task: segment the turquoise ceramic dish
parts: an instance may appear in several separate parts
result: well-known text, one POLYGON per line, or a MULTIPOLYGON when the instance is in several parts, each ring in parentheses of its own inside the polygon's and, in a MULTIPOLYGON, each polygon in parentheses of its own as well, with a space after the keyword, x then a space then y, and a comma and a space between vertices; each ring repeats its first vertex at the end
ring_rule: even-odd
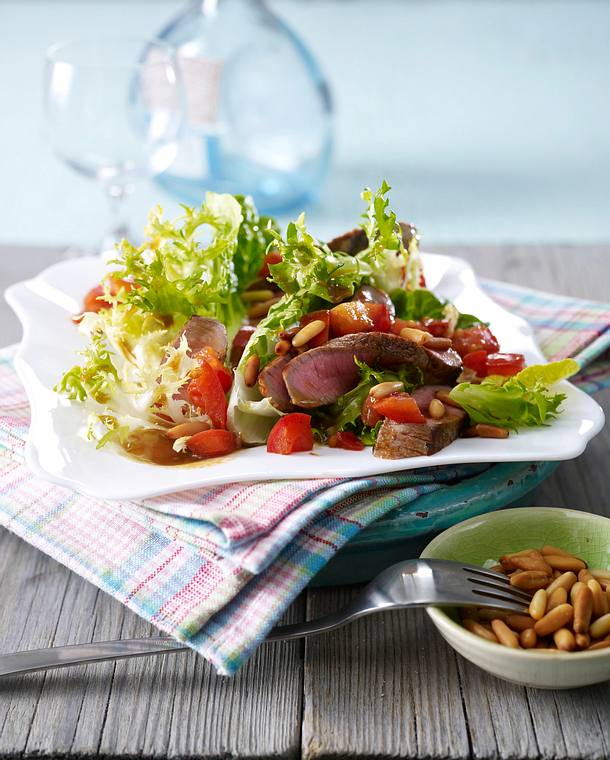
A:
POLYGON ((433 535, 466 519, 509 506, 527 504, 526 497, 557 468, 558 462, 525 463, 519 462, 498 464, 476 476, 423 496, 405 507, 394 512, 365 529, 342 549, 315 578, 311 585, 316 586, 341 585, 368 581, 386 567, 402 560, 418 556, 433 535))

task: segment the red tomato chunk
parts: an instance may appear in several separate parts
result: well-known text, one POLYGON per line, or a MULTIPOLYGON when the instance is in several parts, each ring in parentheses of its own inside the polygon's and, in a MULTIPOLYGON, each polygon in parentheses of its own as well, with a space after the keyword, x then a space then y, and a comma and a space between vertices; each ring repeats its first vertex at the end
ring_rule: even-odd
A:
POLYGON ((453 337, 453 348, 463 357, 467 354, 482 350, 489 354, 499 351, 499 343, 489 328, 485 325, 476 325, 470 328, 460 329, 455 330, 453 337))
POLYGON ((463 357, 463 366, 473 370, 478 377, 485 377, 487 374, 487 358, 488 354, 483 350, 477 350, 479 351, 474 351, 467 354, 463 357))
POLYGON ((206 458, 225 455, 234 451, 238 448, 238 442, 236 436, 232 432, 225 430, 205 430, 190 437, 187 443, 188 450, 194 455, 202 458, 206 458))
POLYGON ((205 414, 209 416, 213 427, 219 429, 226 429, 227 413, 227 402, 223 388, 213 367, 205 361, 201 363, 198 376, 191 380, 187 388, 188 399, 205 414))
POLYGON ((393 421, 400 423, 411 423, 422 424, 426 421, 424 416, 421 412, 414 398, 407 393, 395 393, 381 399, 374 404, 375 411, 393 421))
POLYGON ((329 447, 338 448, 354 451, 360 451, 364 450, 365 446, 355 433, 348 431, 341 431, 343 432, 338 432, 330 436, 328 442, 329 447))
POLYGON ((364 332, 389 332, 392 324, 388 309, 385 304, 366 302, 352 301, 335 306, 330 312, 330 331, 333 337, 339 337, 350 334, 364 332))
POLYGON ((311 428, 311 417, 304 413, 292 413, 281 417, 271 430, 267 443, 267 449, 268 453, 287 454, 304 451, 309 451, 313 449, 313 434, 311 428))
POLYGON ((522 354, 506 353, 492 353, 487 356, 486 364, 487 368, 487 374, 492 375, 513 376, 525 368, 525 359, 522 354))
POLYGON ((230 390, 233 379, 233 373, 219 360, 218 355, 214 349, 208 346, 206 346, 197 353, 196 360, 207 362, 215 371, 223 389, 226 392, 230 390))

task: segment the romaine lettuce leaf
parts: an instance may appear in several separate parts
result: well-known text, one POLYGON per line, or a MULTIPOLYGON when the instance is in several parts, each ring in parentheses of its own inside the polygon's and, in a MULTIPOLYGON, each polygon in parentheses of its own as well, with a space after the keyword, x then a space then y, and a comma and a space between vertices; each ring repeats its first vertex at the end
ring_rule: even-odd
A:
POLYGON ((579 368, 577 363, 571 359, 544 365, 533 365, 507 380, 498 376, 487 377, 481 384, 462 383, 451 390, 450 395, 468 414, 473 424, 486 423, 513 430, 523 427, 531 427, 543 425, 557 416, 565 396, 561 393, 553 394, 549 393, 549 386, 573 374, 579 368))
MULTIPOLYGON (((446 301, 440 299, 431 291, 422 288, 410 291, 399 289, 395 290, 390 293, 398 317, 405 320, 420 321, 426 318, 442 320, 447 318, 447 312, 448 308, 456 309, 453 305, 446 301)), ((472 315, 459 312, 455 323, 455 328, 467 328, 477 324, 483 324, 482 320, 472 315)))

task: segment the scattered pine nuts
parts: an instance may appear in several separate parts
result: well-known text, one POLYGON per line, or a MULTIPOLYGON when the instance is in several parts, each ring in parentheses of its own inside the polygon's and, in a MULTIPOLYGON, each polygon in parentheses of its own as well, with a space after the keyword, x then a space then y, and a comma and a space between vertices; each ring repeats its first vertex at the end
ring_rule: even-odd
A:
POLYGON ((247 387, 253 387, 257 382, 260 365, 260 358, 256 355, 252 355, 247 361, 244 370, 244 382, 247 387))
POLYGON ((442 402, 446 406, 451 406, 462 410, 462 406, 457 402, 453 400, 450 396, 450 392, 442 390, 440 390, 435 393, 436 398, 442 402))
POLYGON ((293 347, 298 348, 304 346, 311 340, 320 334, 326 327, 326 323, 322 320, 313 320, 301 328, 292 339, 292 343, 293 347))
POLYGON ((374 399, 380 399, 388 396, 394 393, 404 391, 404 384, 399 381, 386 381, 378 384, 372 387, 369 393, 374 399))
POLYGON ((507 429, 492 425, 480 423, 478 423, 467 430, 466 433, 471 437, 476 437, 498 439, 504 439, 509 436, 509 432, 507 429))
POLYGON ((248 318, 253 319, 261 319, 267 315, 271 307, 281 299, 281 296, 276 296, 264 301, 257 302, 248 308, 247 313, 248 318))
POLYGON ((284 356, 290 351, 291 345, 289 341, 284 339, 281 339, 276 343, 274 351, 276 355, 280 356, 284 356))
POLYGON ((430 401, 428 409, 428 415, 434 419, 442 419, 446 412, 445 406, 441 400, 435 398, 430 401))
POLYGON ((508 647, 539 652, 578 652, 610 648, 610 570, 600 569, 590 570, 582 559, 556 546, 546 545, 539 549, 529 548, 503 555, 492 569, 507 576, 511 585, 530 593, 531 599, 526 613, 515 613, 487 608, 466 608, 460 612, 464 626, 471 632, 481 637, 508 647))
POLYGON ((505 622, 497 618, 491 621, 491 626, 494 633, 500 643, 511 648, 520 648, 520 644, 518 636, 507 626, 505 622))
MULTIPOLYGON (((452 346, 452 342, 451 338, 443 337, 432 336, 425 339, 424 344, 427 348, 434 350, 446 350, 452 346)), ((409 328, 402 328, 405 329, 411 329, 409 328)))
POLYGON ((272 290, 268 289, 261 289, 257 290, 244 291, 240 296, 241 300, 245 303, 254 303, 267 301, 273 298, 275 294, 272 290))

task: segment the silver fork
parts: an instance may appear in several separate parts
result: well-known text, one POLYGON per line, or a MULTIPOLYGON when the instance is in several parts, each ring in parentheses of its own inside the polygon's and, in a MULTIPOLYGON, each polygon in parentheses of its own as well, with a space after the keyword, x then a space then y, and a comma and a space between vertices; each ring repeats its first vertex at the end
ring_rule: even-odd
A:
MULTIPOLYGON (((265 641, 288 640, 327 632, 374 612, 430 605, 455 607, 474 606, 521 612, 526 610, 532 596, 511 586, 507 576, 473 565, 443 560, 429 560, 415 559, 398 563, 384 570, 345 607, 339 611, 315 620, 276 627, 271 630, 265 641)), ((139 639, 97 642, 26 651, 0 656, 0 676, 12 675, 73 665, 140 656, 164 654, 181 651, 189 647, 170 637, 153 637, 139 639)))

